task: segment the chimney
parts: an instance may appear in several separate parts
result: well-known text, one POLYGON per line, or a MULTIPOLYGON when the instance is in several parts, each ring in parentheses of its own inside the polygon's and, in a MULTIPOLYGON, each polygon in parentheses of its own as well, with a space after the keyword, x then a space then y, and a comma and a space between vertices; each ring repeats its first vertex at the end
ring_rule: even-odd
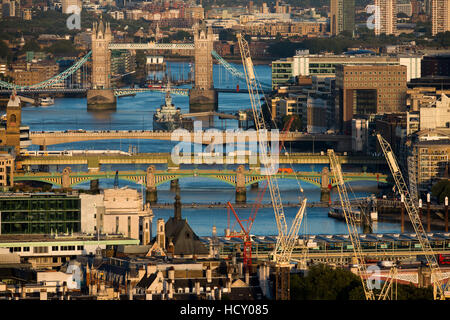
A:
POLYGON ((170 281, 168 283, 168 299, 173 299, 173 283, 174 282, 170 281))
POLYGON ((146 291, 145 298, 145 300, 152 300, 152 293, 150 291, 146 291))
POLYGON ((197 281, 195 283, 195 293, 197 296, 200 295, 200 283, 201 282, 197 281))
POLYGON ((168 271, 168 275, 169 281, 170 279, 173 284, 175 278, 174 274, 175 276, 175 271, 173 267, 171 267, 168 271))
POLYGON ((218 300, 222 300, 222 289, 220 286, 218 289, 218 297, 217 298, 218 300))
POLYGON ((206 271, 206 274, 207 282, 210 283, 212 282, 212 271, 209 266, 206 271))
POLYGON ((130 289, 128 292, 128 298, 130 301, 133 300, 133 293, 134 289, 130 289))

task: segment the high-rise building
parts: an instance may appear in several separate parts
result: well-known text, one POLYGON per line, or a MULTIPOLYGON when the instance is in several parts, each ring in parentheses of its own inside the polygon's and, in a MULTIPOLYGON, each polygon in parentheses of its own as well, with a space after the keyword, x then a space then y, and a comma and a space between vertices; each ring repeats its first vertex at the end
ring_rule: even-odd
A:
POLYGON ((72 10, 71 6, 76 6, 81 9, 82 8, 80 0, 62 0, 62 13, 67 14, 74 13, 73 8, 72 10))
POLYGON ((375 21, 375 35, 385 34, 388 35, 395 35, 397 32, 397 0, 375 0, 375 5, 379 10, 379 15, 380 19, 379 24, 375 21))
POLYGON ((330 7, 330 30, 333 35, 337 35, 344 31, 353 32, 355 25, 355 0, 331 0, 330 7))
POLYGON ((432 10, 431 14, 432 18, 432 35, 443 32, 450 31, 450 0, 432 0, 432 5, 431 3, 432 10))

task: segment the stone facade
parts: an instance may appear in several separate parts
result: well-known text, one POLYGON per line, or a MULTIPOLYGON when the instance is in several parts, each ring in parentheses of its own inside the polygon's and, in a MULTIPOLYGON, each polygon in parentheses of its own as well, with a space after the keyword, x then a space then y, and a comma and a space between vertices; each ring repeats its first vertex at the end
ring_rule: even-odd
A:
POLYGON ((211 52, 213 50, 214 38, 212 28, 208 28, 205 24, 201 23, 195 26, 194 35, 195 59, 195 84, 194 88, 190 90, 189 95, 190 112, 217 111, 218 107, 218 97, 217 93, 214 89, 213 78, 213 64, 211 52))

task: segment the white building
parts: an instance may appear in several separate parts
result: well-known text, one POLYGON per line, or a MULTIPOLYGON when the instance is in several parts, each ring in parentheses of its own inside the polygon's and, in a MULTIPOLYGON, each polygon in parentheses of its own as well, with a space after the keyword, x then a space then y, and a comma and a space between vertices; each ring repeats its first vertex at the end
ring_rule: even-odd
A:
POLYGON ((437 100, 433 106, 429 107, 424 107, 420 108, 420 130, 434 129, 443 128, 450 128, 450 98, 443 94, 442 93, 440 100, 437 100))
POLYGON ((366 148, 368 141, 368 131, 369 121, 365 119, 352 119, 352 151, 355 152, 360 152, 364 150, 368 150, 366 148))

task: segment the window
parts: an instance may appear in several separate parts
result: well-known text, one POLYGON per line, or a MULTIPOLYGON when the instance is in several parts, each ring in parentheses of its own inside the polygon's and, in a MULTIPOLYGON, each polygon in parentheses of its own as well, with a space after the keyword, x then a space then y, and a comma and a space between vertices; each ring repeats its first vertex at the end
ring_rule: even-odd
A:
POLYGON ((34 247, 33 249, 33 253, 48 253, 48 247, 46 246, 41 246, 39 247, 34 247))
POLYGON ((77 248, 77 250, 84 250, 84 246, 82 245, 78 245, 77 248))
POLYGON ((23 250, 25 252, 29 252, 30 251, 30 247, 24 247, 23 250))
POLYGON ((58 251, 59 250, 58 246, 52 246, 52 251, 58 251))

